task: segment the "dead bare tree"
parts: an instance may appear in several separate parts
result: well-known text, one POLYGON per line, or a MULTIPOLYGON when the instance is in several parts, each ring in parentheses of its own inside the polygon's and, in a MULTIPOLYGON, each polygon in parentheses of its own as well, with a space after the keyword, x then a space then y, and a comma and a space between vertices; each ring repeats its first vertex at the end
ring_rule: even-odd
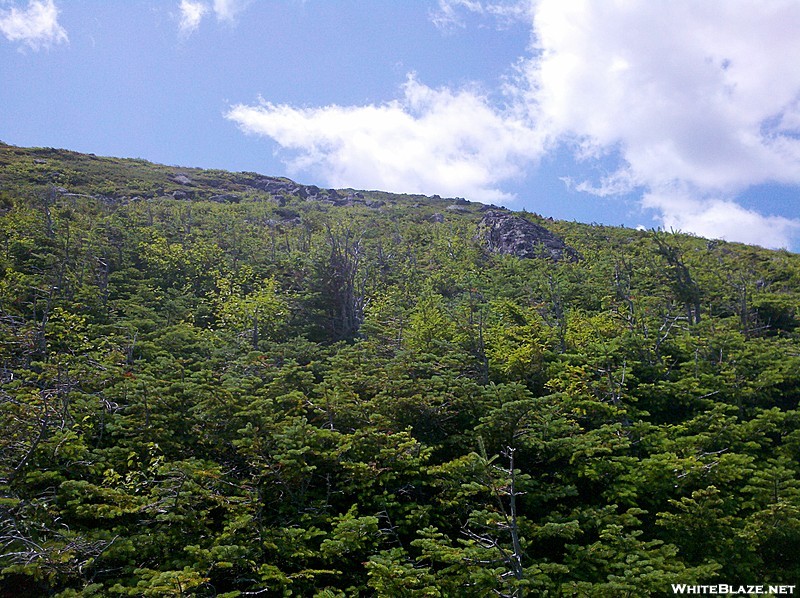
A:
POLYGON ((522 581, 524 577, 523 554, 519 521, 517 499, 525 493, 519 490, 514 458, 515 449, 507 445, 500 455, 508 460, 508 468, 493 463, 496 457, 488 458, 482 442, 479 443, 481 457, 485 466, 486 478, 481 482, 490 492, 496 507, 497 520, 490 525, 470 522, 463 527, 463 533, 480 547, 490 553, 497 553, 497 558, 480 561, 482 565, 502 563, 508 570, 499 576, 506 590, 495 589, 493 593, 504 598, 520 598, 525 595, 523 587, 516 583, 507 583, 512 579, 516 582, 522 581))
POLYGON ((679 249, 671 245, 659 234, 655 234, 654 238, 657 246, 658 253, 666 260, 672 287, 676 300, 683 304, 689 324, 696 324, 700 322, 701 316, 701 298, 702 294, 698 284, 692 277, 688 267, 683 260, 679 249))
POLYGON ((363 265, 364 249, 362 242, 363 232, 349 226, 335 226, 325 223, 326 239, 329 250, 325 287, 328 293, 329 309, 331 319, 330 323, 334 340, 350 339, 356 336, 363 322, 367 272, 363 265))

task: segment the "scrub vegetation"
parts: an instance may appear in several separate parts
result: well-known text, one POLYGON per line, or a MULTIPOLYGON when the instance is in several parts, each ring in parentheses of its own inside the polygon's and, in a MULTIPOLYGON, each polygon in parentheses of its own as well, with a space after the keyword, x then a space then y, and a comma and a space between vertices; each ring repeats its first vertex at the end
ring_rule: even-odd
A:
POLYGON ((800 256, 680 234, 554 221, 533 214, 490 211, 539 225, 564 243, 563 258, 534 250, 537 239, 516 238, 528 251, 504 250, 485 228, 487 208, 464 200, 311 187, 261 175, 180 168, 52 150, 0 146, 0 572, 0 596, 610 596, 661 596, 675 583, 793 583, 800 579, 800 256))

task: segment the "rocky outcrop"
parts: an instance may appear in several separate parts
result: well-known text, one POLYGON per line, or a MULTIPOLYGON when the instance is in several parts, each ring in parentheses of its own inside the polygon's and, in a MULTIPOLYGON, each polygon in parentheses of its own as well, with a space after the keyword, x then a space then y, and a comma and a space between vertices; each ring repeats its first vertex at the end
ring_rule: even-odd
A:
POLYGON ((486 243, 488 250, 494 253, 511 255, 521 258, 533 258, 548 259, 555 262, 563 260, 576 261, 580 259, 580 254, 565 243, 563 239, 549 230, 522 217, 510 213, 493 210, 486 212, 479 224, 479 235, 486 243))
POLYGON ((251 178, 248 178, 238 181, 251 188, 269 193, 278 203, 282 203, 286 196, 299 196, 305 199, 308 195, 305 187, 287 179, 255 175, 251 178))
POLYGON ((334 189, 325 189, 312 185, 302 185, 288 179, 262 176, 258 175, 244 175, 235 182, 268 193, 279 205, 283 205, 287 197, 297 197, 305 201, 317 201, 328 205, 343 206, 349 206, 359 204, 363 204, 369 207, 381 207, 384 202, 365 200, 363 194, 359 192, 341 192, 334 189))
POLYGON ((172 176, 172 180, 177 183, 183 185, 192 185, 193 183, 189 177, 184 174, 179 173, 172 176))

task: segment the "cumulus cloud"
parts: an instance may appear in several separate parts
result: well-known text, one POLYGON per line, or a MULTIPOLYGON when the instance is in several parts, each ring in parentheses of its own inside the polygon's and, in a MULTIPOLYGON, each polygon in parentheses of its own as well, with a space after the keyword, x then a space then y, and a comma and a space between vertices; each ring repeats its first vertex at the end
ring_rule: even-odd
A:
POLYGON ((703 237, 733 240, 773 248, 786 248, 791 246, 792 240, 800 231, 800 221, 779 216, 766 215, 744 208, 732 200, 705 196, 698 200, 698 195, 676 189, 647 192, 643 198, 643 206, 657 210, 662 228, 694 233, 703 237))
POLYGON ((599 182, 584 182, 582 189, 604 195, 644 188, 643 206, 655 209, 663 223, 700 234, 768 245, 785 244, 799 222, 759 215, 734 203, 736 195, 752 185, 771 182, 800 184, 800 74, 795 61, 800 52, 800 3, 789 1, 730 0, 722 3, 700 3, 689 0, 673 0, 667 4, 640 0, 612 2, 541 0, 535 3, 533 18, 535 54, 523 64, 529 83, 528 100, 539 128, 551 139, 571 140, 583 158, 616 151, 622 163, 620 171, 599 182), (693 204, 674 200, 674 186, 693 189, 693 204))
POLYGON ((800 51, 800 4, 795 0, 729 0, 725 2, 613 0, 439 0, 430 18, 440 27, 464 25, 464 15, 524 20, 531 25, 531 39, 503 88, 505 107, 498 107, 476 90, 431 89, 411 77, 397 100, 381 105, 302 108, 267 103, 234 106, 226 116, 247 132, 271 137, 286 151, 294 171, 313 170, 329 184, 460 195, 483 201, 507 200, 502 184, 534 167, 544 152, 557 148, 571 147, 577 164, 588 172, 607 172, 610 161, 618 169, 599 178, 566 181, 575 189, 602 197, 639 195, 641 206, 665 226, 708 236, 772 246, 786 246, 800 231, 800 220, 777 217, 741 207, 735 200, 751 186, 773 183, 800 185, 800 71, 796 64, 800 51))
POLYGON ((69 42, 66 30, 58 22, 58 10, 53 0, 31 0, 26 8, 22 9, 13 6, 7 10, 0 10, 0 31, 10 42, 19 42, 34 50, 38 50, 56 44, 69 42))
POLYGON ((332 186, 387 189, 413 193, 437 193, 453 196, 466 196, 481 201, 505 201, 510 197, 499 188, 498 183, 521 175, 542 150, 538 134, 522 118, 494 109, 486 97, 475 90, 432 89, 410 76, 402 88, 402 98, 385 104, 350 107, 333 105, 319 108, 297 108, 265 102, 252 106, 236 105, 225 115, 246 132, 271 137, 284 148, 296 152, 289 165, 294 172, 305 170, 314 171, 332 186))

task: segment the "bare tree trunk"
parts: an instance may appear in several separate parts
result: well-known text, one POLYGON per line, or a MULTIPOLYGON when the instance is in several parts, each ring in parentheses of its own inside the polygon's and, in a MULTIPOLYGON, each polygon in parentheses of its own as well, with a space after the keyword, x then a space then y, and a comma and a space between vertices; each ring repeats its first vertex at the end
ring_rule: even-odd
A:
POLYGON ((346 227, 335 230, 326 223, 326 234, 330 253, 327 276, 330 305, 332 332, 335 339, 351 339, 357 335, 363 320, 363 313, 366 291, 367 273, 362 269, 363 248, 361 242, 361 233, 355 233, 351 228, 346 227))

